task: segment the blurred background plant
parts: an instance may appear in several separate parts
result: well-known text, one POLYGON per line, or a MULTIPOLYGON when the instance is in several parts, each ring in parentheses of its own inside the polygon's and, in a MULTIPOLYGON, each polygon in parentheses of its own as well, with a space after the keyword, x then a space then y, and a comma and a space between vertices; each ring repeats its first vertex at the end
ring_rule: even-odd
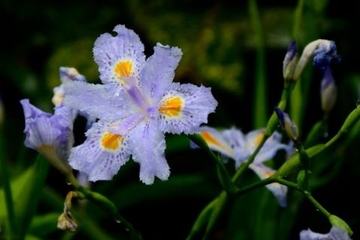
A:
MULTIPOLYGON (((37 153, 24 147, 24 118, 19 99, 29 98, 33 104, 45 111, 52 112, 51 99, 54 87, 59 85, 59 66, 75 67, 91 82, 99 82, 97 68, 92 57, 93 42, 100 34, 111 31, 116 24, 123 24, 137 32, 144 43, 148 57, 156 42, 180 47, 184 54, 176 73, 175 81, 199 84, 212 87, 213 93, 219 104, 215 114, 210 115, 209 126, 226 128, 236 126, 247 132, 265 125, 280 97, 283 85, 282 63, 288 45, 294 37, 300 50, 308 43, 319 38, 334 40, 343 61, 332 69, 338 90, 336 102, 327 122, 327 133, 329 137, 336 133, 349 113, 355 108, 360 92, 360 75, 357 58, 359 36, 353 32, 357 19, 357 8, 348 1, 333 0, 265 1, 224 1, 218 0, 202 1, 167 1, 163 0, 145 1, 138 0, 126 1, 67 1, 55 2, 39 0, 31 1, 19 1, 1 0, 0 11, 3 21, 2 50, 0 56, 0 93, 3 109, 1 113, 1 158, 6 159, 7 174, 11 182, 14 201, 22 201, 27 182, 37 175, 34 166, 37 153)), ((111 181, 94 183, 91 188, 105 195, 115 203, 121 213, 142 235, 144 239, 185 239, 201 209, 221 191, 216 175, 216 167, 198 150, 190 149, 189 140, 182 136, 168 136, 167 158, 172 172, 169 180, 164 182, 158 181, 149 187, 138 182, 138 165, 129 161, 111 181)), ((329 224, 319 213, 300 193, 291 191, 288 196, 288 208, 280 208, 265 187, 251 192, 239 199, 229 208, 222 224, 217 227, 215 239, 298 239, 299 230, 310 228, 319 232, 329 232, 329 224)), ((75 202, 73 212, 79 224, 79 230, 73 234, 56 229, 57 219, 63 209, 63 203, 67 192, 72 189, 58 171, 50 167, 45 175, 45 183, 34 187, 35 196, 28 212, 29 224, 27 231, 27 239, 128 239, 128 234, 114 220, 90 202, 84 201, 75 202)), ((356 239, 360 225, 360 215, 359 196, 356 190, 360 184, 360 155, 357 144, 360 139, 360 125, 356 125, 344 142, 339 142, 331 152, 327 151, 314 158, 310 183, 315 197, 334 214, 342 217, 354 230, 356 239)), ((304 140, 315 123, 323 119, 320 100, 321 72, 308 66, 293 92, 289 106, 289 113, 297 124, 304 140)), ((79 118, 75 123, 75 143, 80 143, 84 138, 83 131, 84 119, 79 118)), ((2 189, 0 195, 0 238, 7 216, 2 189)), ((256 176, 249 172, 244 181, 252 181, 256 176)))

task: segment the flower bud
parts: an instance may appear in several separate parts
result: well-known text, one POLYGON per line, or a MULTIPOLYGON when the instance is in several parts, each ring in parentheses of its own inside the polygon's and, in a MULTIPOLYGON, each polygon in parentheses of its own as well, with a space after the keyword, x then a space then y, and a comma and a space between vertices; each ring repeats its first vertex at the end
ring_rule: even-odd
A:
POLYGON ((347 232, 350 236, 354 233, 353 232, 346 222, 340 218, 335 215, 330 215, 329 218, 329 220, 332 225, 342 229, 347 232))
POLYGON ((335 104, 337 96, 337 89, 330 67, 326 67, 324 71, 323 77, 321 83, 321 106, 323 111, 327 114, 330 112, 335 104))
POLYGON ((292 81, 294 81, 294 74, 297 61, 297 52, 295 39, 294 41, 293 39, 289 45, 288 49, 283 62, 283 75, 285 82, 292 81))
MULTIPOLYGON (((60 67, 59 73, 60 71, 60 76, 61 82, 63 83, 66 81, 79 81, 86 82, 86 78, 77 71, 77 69, 69 67, 60 67)), ((59 106, 63 101, 64 95, 64 91, 63 86, 62 84, 59 86, 54 88, 53 91, 54 95, 53 96, 52 101, 55 106, 59 106)))
POLYGON ((276 109, 274 109, 279 119, 282 129, 287 133, 288 137, 294 141, 298 141, 297 140, 299 136, 298 130, 296 125, 287 113, 283 112, 282 110, 277 107, 274 108, 276 109))
POLYGON ((313 65, 321 69, 324 69, 332 63, 338 63, 341 61, 341 57, 337 53, 335 42, 333 41, 323 39, 319 39, 309 43, 304 49, 296 67, 294 75, 294 79, 297 79, 301 74, 306 65, 312 56, 314 57, 313 61, 313 65))

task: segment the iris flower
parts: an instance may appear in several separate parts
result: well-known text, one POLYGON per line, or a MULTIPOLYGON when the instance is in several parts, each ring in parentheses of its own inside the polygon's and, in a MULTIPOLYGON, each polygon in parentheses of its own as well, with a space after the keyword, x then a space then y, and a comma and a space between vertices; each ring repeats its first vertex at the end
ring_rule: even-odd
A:
MULTIPOLYGON (((210 149, 220 152, 225 158, 229 158, 235 160, 235 167, 238 168, 242 163, 248 159, 255 150, 265 134, 265 129, 260 129, 252 131, 244 135, 238 128, 232 128, 220 131, 214 128, 204 126, 200 128, 200 134, 204 140, 208 145, 210 149)), ((269 177, 276 171, 264 164, 264 162, 273 158, 277 151, 283 149, 289 154, 292 152, 292 146, 281 143, 281 136, 279 133, 275 132, 265 143, 255 158, 253 163, 250 164, 249 168, 253 170, 258 175, 261 180, 269 177)), ((266 186, 274 195, 277 199, 280 205, 284 207, 286 206, 286 201, 287 187, 278 183, 271 183, 266 186)))
POLYGON ((37 151, 48 159, 51 164, 66 175, 71 173, 71 169, 67 161, 73 142, 73 123, 75 116, 73 110, 63 105, 60 105, 54 108, 54 114, 44 112, 31 104, 28 99, 22 99, 20 102, 22 105, 25 117, 25 127, 24 131, 26 138, 24 143, 26 147, 33 149, 37 151))
POLYGON ((69 159, 69 164, 75 169, 87 174, 90 181, 105 180, 110 180, 131 157, 136 162, 140 163, 140 180, 146 184, 153 184, 155 177, 166 181, 171 173, 164 153, 166 146, 165 133, 182 134, 191 134, 197 132, 201 123, 207 123, 208 115, 216 110, 217 102, 211 93, 211 89, 203 86, 196 86, 192 84, 181 84, 173 81, 175 72, 182 55, 182 51, 176 47, 165 46, 159 43, 155 46, 153 55, 147 58, 144 53, 144 46, 136 33, 122 25, 117 25, 114 29, 115 35, 108 33, 102 34, 95 42, 93 50, 94 58, 99 68, 101 84, 93 84, 75 81, 64 83, 65 96, 64 103, 71 107, 98 119, 86 133, 86 141, 72 149, 69 159))
POLYGON ((311 229, 306 230, 302 230, 300 233, 300 240, 351 240, 347 232, 340 228, 335 226, 333 226, 330 230, 330 232, 326 234, 317 233, 310 230, 311 229))

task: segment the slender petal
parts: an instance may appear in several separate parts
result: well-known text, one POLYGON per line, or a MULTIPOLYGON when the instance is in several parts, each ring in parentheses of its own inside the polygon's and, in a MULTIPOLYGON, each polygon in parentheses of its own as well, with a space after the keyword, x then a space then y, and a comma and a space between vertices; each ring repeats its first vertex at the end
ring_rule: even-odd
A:
MULTIPOLYGON (((271 191, 278 201, 281 207, 286 207, 287 203, 287 198, 286 200, 287 192, 287 187, 284 185, 277 183, 272 183, 265 186, 271 191)), ((276 172, 272 169, 268 167, 263 164, 256 163, 252 163, 250 167, 259 177, 261 179, 265 179, 269 177, 275 173, 276 172)))
POLYGON ((204 126, 200 128, 200 134, 209 147, 209 148, 219 152, 224 155, 230 158, 234 158, 234 149, 230 146, 229 145, 227 140, 223 134, 219 131, 213 128, 206 126, 204 126))
POLYGON ((157 177, 162 180, 167 180, 170 174, 170 169, 166 160, 164 156, 164 152, 166 147, 165 141, 165 137, 163 133, 157 130, 157 124, 153 120, 148 122, 144 122, 136 127, 131 133, 130 146, 133 151, 133 160, 140 164, 140 179, 143 183, 148 184, 153 184, 155 177, 157 177), (146 141, 143 141, 141 145, 139 145, 139 139, 146 139, 146 141))
POLYGON ((131 110, 131 102, 127 95, 116 96, 116 97, 111 94, 105 89, 104 85, 96 84, 91 84, 83 82, 64 82, 64 90, 66 93, 64 99, 64 103, 72 108, 76 109, 80 111, 85 112, 91 116, 98 118, 103 118, 111 120, 120 119, 125 117, 131 110), (124 104, 125 101, 128 104, 124 104))
POLYGON ((160 101, 163 95, 169 88, 174 78, 176 68, 182 56, 182 50, 176 47, 165 46, 158 43, 154 48, 154 54, 148 58, 147 63, 144 67, 141 73, 141 86, 144 92, 148 94, 150 98, 156 101, 160 101))

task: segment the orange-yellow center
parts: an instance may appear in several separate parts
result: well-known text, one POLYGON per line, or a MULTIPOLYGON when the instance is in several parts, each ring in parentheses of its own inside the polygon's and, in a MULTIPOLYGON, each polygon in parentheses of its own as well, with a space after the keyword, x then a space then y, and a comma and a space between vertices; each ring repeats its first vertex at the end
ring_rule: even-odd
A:
POLYGON ((160 113, 167 115, 169 117, 176 117, 180 116, 182 109, 183 109, 184 101, 181 97, 177 96, 176 97, 172 97, 165 100, 159 109, 160 113))
POLYGON ((114 71, 117 78, 120 82, 124 83, 124 79, 123 78, 129 77, 133 75, 133 65, 131 61, 127 60, 125 61, 121 61, 117 62, 116 66, 114 67, 114 71))
POLYGON ((123 138, 121 135, 109 133, 105 133, 102 137, 101 140, 101 144, 104 148, 109 150, 113 150, 113 151, 119 148, 120 145, 123 138))

